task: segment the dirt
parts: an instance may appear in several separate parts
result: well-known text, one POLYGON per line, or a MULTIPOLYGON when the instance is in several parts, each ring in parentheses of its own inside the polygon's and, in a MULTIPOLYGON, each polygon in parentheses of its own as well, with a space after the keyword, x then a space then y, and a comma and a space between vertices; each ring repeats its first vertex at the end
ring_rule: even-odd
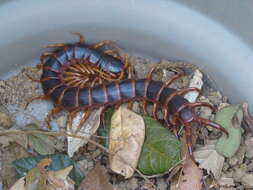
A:
MULTIPOLYGON (((229 159, 225 159, 220 180, 214 180, 212 175, 205 176, 205 182, 209 185, 210 189, 221 189, 225 190, 240 189, 253 189, 253 159, 253 136, 250 130, 245 130, 239 150, 236 155, 229 159)), ((0 81, 0 104, 6 108, 14 106, 26 114, 27 117, 32 117, 29 121, 34 120, 33 116, 29 115, 25 109, 25 105, 30 98, 39 95, 43 94, 40 83, 32 81, 30 78, 39 79, 41 74, 41 70, 35 67, 25 67, 17 74, 6 80, 0 81)), ((169 80, 175 73, 185 71, 187 75, 173 83, 171 87, 179 89, 187 88, 193 72, 198 67, 192 64, 185 62, 180 62, 163 60, 158 64, 142 57, 134 56, 130 56, 130 63, 134 69, 134 78, 145 78, 152 67, 158 66, 158 69, 154 72, 153 79, 165 82, 169 80)), ((87 146, 74 156, 85 175, 95 165, 95 161, 101 160, 103 157, 100 150, 92 145, 87 146), (82 158, 85 154, 85 159, 82 158)), ((115 189, 126 190, 151 190, 152 188, 144 179, 139 176, 135 176, 126 180, 115 174, 110 173, 110 177, 115 189)), ((0 140, 0 149, 1 155, 0 159, 1 173, 0 186, 7 183, 9 185, 14 182, 4 177, 3 172, 8 170, 8 176, 14 176, 14 171, 9 163, 13 160, 19 158, 14 152, 10 153, 6 153, 6 151, 13 151, 2 145, 0 140)), ((222 95, 222 93, 211 87, 209 81, 207 86, 205 82, 203 89, 204 91, 198 100, 200 101, 209 102, 218 107, 222 104, 227 103, 228 98, 222 95)), ((196 146, 204 146, 206 137, 218 138, 219 132, 211 128, 193 127, 194 131, 199 137, 196 146)), ((12 110, 8 110, 0 113, 6 118, 0 120, 0 125, 4 120, 6 128, 22 126, 26 123, 14 123, 18 120, 11 121, 15 116, 16 112, 12 110)), ((150 179, 156 185, 157 189, 164 190, 169 189, 168 175, 150 179)), ((56 116, 55 120, 59 125, 60 130, 63 130, 66 123, 66 114, 61 114, 56 116)), ((198 113, 203 117, 212 119, 214 116, 210 111, 204 108, 199 108, 198 113)), ((139 103, 134 103, 134 110, 138 112, 142 110, 139 103)), ((36 118, 38 123, 44 123, 43 116, 40 119, 36 118)), ((44 116, 47 114, 43 112, 44 116)))

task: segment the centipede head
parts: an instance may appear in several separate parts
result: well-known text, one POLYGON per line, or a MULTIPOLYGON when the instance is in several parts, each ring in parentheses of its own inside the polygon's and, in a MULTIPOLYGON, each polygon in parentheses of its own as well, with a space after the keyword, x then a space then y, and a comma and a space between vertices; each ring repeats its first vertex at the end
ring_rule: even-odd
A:
POLYGON ((226 134, 227 138, 229 135, 229 134, 227 130, 220 125, 219 124, 207 119, 202 118, 197 115, 194 110, 194 107, 203 106, 209 107, 210 108, 214 111, 215 111, 214 107, 212 105, 205 103, 189 103, 181 106, 175 114, 173 115, 174 119, 174 123, 178 122, 182 125, 184 126, 185 131, 186 141, 189 153, 192 155, 192 129, 191 127, 193 123, 197 123, 201 125, 207 126, 207 125, 214 128, 219 130, 226 134))

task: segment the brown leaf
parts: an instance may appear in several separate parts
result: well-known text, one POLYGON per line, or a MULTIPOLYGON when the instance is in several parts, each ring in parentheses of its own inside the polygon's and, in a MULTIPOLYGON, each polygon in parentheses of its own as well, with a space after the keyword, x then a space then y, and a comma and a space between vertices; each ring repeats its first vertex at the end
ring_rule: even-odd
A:
POLYGON ((68 176, 73 167, 74 166, 70 166, 61 170, 55 171, 47 171, 45 167, 51 164, 51 159, 42 159, 34 168, 29 171, 25 177, 23 177, 16 182, 11 188, 11 190, 35 190, 33 189, 40 190, 45 190, 43 189, 52 190, 74 190, 74 183, 68 176))
POLYGON ((47 174, 47 182, 48 180, 47 189, 50 190, 74 190, 74 183, 68 176, 73 167, 74 166, 70 166, 61 170, 55 171, 48 171, 47 174))
POLYGON ((198 168, 198 167, 193 160, 189 157, 188 156, 184 164, 181 172, 182 172, 179 178, 178 185, 178 190, 201 190, 202 188, 202 180, 203 174, 202 170, 198 168))
POLYGON ((177 183, 173 182, 175 183, 172 182, 171 189, 174 190, 201 190, 203 185, 202 183, 203 173, 202 171, 196 164, 193 160, 193 159, 189 154, 186 143, 185 139, 185 135, 182 139, 181 137, 182 144, 181 153, 183 159, 182 168, 177 183))
POLYGON ((108 177, 107 177, 105 172, 105 168, 99 164, 96 164, 95 168, 91 170, 82 182, 79 187, 78 190, 113 190, 113 188, 112 184, 109 183, 109 181, 108 177))
POLYGON ((145 124, 143 118, 139 115, 133 112, 128 109, 121 106, 112 116, 110 133, 109 150, 109 157, 110 167, 113 171, 122 175, 126 178, 128 178, 132 176, 137 165, 141 150, 144 141, 145 133, 145 124))

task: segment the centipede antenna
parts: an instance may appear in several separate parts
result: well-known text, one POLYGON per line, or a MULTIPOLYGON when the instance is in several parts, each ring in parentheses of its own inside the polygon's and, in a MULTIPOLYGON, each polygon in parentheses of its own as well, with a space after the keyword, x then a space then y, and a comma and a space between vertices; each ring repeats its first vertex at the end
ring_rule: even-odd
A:
POLYGON ((202 106, 200 107, 207 107, 211 109, 212 109, 213 112, 216 112, 217 110, 212 104, 205 102, 198 102, 194 103, 191 103, 191 105, 189 105, 193 108, 202 106))
POLYGON ((199 117, 196 117, 195 120, 196 122, 203 125, 207 125, 214 128, 219 130, 225 133, 228 138, 229 136, 229 134, 227 130, 223 127, 217 123, 210 121, 210 120, 199 117))

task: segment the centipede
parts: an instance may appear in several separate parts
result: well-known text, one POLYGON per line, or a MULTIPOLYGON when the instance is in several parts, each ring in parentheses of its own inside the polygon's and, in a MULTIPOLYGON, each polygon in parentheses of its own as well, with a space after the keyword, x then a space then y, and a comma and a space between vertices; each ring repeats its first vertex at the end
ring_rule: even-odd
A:
MULTIPOLYGON (((228 135, 227 130, 218 124, 210 120, 199 117, 195 111, 194 107, 205 106, 215 111, 215 109, 211 104, 202 102, 191 103, 183 97, 184 94, 191 91, 200 91, 195 88, 190 88, 179 90, 169 87, 173 81, 184 75, 182 74, 177 74, 165 83, 153 80, 152 78, 153 68, 145 79, 126 79, 118 81, 114 81, 106 83, 98 84, 94 86, 85 87, 77 86, 69 86, 63 83, 61 79, 56 72, 48 69, 45 69, 41 77, 41 82, 45 97, 49 98, 54 102, 55 106, 47 115, 47 121, 51 120, 54 114, 62 110, 67 110, 70 115, 70 119, 74 117, 78 112, 84 110, 90 113, 90 111, 102 106, 106 107, 109 106, 118 105, 133 101, 142 101, 146 103, 153 103, 152 115, 158 120, 158 110, 163 111, 163 120, 167 127, 176 132, 176 126, 183 126, 185 130, 186 142, 190 155, 192 155, 192 129, 191 127, 194 122, 202 125, 207 125, 220 130, 228 135)), ((88 119, 86 115, 82 120, 88 119)), ((57 67, 57 71, 61 69, 57 67)))
POLYGON ((57 78, 60 78, 61 82, 68 86, 77 87, 84 87, 89 85, 92 83, 101 83, 105 81, 118 81, 123 79, 126 73, 128 66, 128 60, 127 55, 123 56, 120 55, 118 46, 112 41, 107 40, 99 42, 95 44, 86 44, 83 35, 79 33, 73 33, 79 36, 79 42, 75 43, 63 43, 51 44, 44 47, 47 48, 56 48, 55 50, 42 53, 40 60, 43 70, 43 74, 40 81, 45 80, 49 77, 53 75, 57 78), (106 46, 114 47, 110 49, 101 49, 106 46), (55 75, 52 73, 58 73, 55 75))

